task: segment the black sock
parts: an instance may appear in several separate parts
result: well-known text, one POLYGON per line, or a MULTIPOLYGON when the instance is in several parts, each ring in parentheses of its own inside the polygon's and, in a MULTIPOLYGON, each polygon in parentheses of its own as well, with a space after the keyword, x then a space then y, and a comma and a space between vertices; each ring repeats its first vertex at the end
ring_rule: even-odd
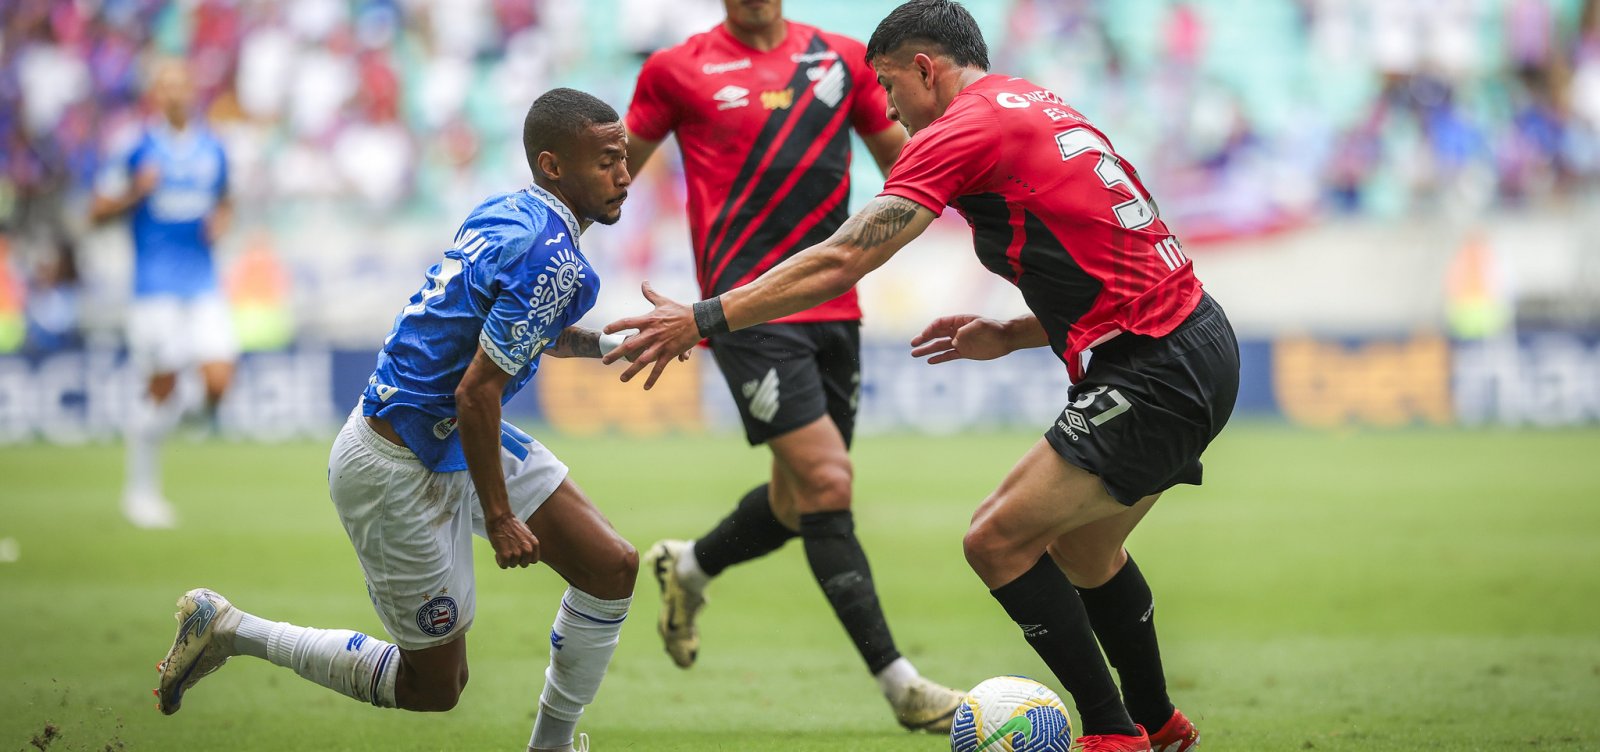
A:
POLYGON ((784 526, 774 515, 770 507, 769 485, 763 484, 748 492, 729 515, 723 519, 708 533, 695 541, 694 548, 695 557, 702 570, 712 577, 717 576, 729 566, 758 558, 778 549, 798 534, 784 526))
POLYGON ((852 513, 845 511, 805 513, 800 518, 802 536, 808 561, 817 581, 871 672, 875 674, 901 657, 895 646, 880 605, 866 556, 854 533, 852 513))
POLYGON ((1136 731, 1103 658, 1078 593, 1047 554, 1031 569, 1013 581, 990 592, 1022 630, 1027 640, 1072 697, 1080 714, 1083 735, 1119 734, 1134 735, 1136 731))
POLYGON ((1151 732, 1159 730, 1172 715, 1174 708, 1168 696, 1153 617, 1153 596, 1137 565, 1130 557, 1120 571, 1099 588, 1078 589, 1094 631, 1111 665, 1117 670, 1126 707, 1131 718, 1151 732))

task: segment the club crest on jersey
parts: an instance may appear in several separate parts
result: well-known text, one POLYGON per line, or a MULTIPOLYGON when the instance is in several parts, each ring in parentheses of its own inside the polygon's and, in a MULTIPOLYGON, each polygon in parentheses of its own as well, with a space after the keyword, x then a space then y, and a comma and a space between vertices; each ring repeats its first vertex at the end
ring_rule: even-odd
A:
POLYGON ((763 107, 768 110, 787 109, 793 105, 794 88, 786 88, 782 90, 761 92, 760 97, 763 107))
POLYGON ((438 596, 428 601, 418 609, 416 619, 418 627, 426 634, 437 637, 447 635, 458 622, 459 611, 455 600, 448 596, 438 596))
POLYGON ((747 106, 749 102, 748 98, 749 90, 732 84, 723 87, 713 94, 712 98, 720 103, 717 109, 724 110, 747 106))
MULTIPOLYGON (((815 98, 830 107, 836 107, 843 98, 846 91, 846 66, 839 64, 832 64, 816 78, 812 88, 815 98)), ((808 78, 811 76, 808 70, 808 78)))

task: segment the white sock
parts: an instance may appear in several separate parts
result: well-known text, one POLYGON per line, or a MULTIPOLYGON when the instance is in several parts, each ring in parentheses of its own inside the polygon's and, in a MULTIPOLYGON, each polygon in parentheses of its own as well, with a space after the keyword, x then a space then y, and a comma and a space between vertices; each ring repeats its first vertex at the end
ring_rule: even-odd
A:
POLYGON ((900 657, 874 675, 884 696, 892 703, 896 703, 901 699, 909 685, 920 678, 920 674, 909 660, 904 657, 900 657))
POLYGON ((682 556, 679 557, 676 563, 676 574, 684 586, 697 592, 703 592, 712 577, 702 569, 697 560, 694 548, 696 542, 690 541, 682 556))
POLYGON ((529 745, 530 749, 567 749, 572 742, 577 723, 585 707, 594 700, 618 642, 620 630, 632 599, 602 600, 570 586, 565 593, 551 632, 551 661, 546 673, 546 681, 529 745))
POLYGON ((396 707, 395 688, 400 660, 397 646, 352 630, 329 630, 301 627, 282 622, 271 622, 243 612, 234 639, 234 653, 262 658, 274 664, 292 669, 302 677, 350 697, 381 707, 396 707))
POLYGON ((160 447, 167 433, 176 425, 179 413, 176 395, 171 395, 164 403, 158 403, 146 394, 134 401, 125 428, 126 456, 126 491, 131 495, 159 495, 161 482, 160 463, 160 447))

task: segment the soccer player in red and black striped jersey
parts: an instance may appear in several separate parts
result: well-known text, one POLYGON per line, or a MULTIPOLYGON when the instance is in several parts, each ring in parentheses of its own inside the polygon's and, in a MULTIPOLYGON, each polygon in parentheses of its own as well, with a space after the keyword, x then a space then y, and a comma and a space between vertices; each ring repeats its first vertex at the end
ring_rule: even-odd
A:
POLYGON ((946 205, 969 220, 980 262, 1018 287, 1032 315, 1002 322, 967 314, 937 319, 913 340, 912 354, 937 362, 992 359, 1021 348, 1048 347, 1063 361, 1073 379, 1068 406, 977 510, 963 544, 968 561, 1073 698, 1081 715, 1081 748, 1095 752, 1181 752, 1198 744, 1198 732, 1168 698, 1154 627, 1152 593, 1123 543, 1166 488, 1201 481, 1200 455, 1231 416, 1239 381, 1237 341, 1221 307, 1203 290, 1181 245, 1162 220, 1137 174, 1100 131, 1052 91, 1022 79, 988 74, 987 48, 972 16, 951 0, 910 0, 882 21, 867 45, 867 56, 888 96, 890 112, 912 135, 880 194, 830 237, 744 285, 686 307, 647 290, 652 313, 612 323, 606 330, 640 329, 608 358, 635 357, 623 380, 653 365, 645 388, 701 337, 735 331, 810 307, 847 289, 924 231, 946 205), (1121 677, 1120 695, 1105 659, 1121 677))
MULTIPOLYGON (((848 215, 851 130, 857 133, 886 174, 905 143, 907 133, 886 117, 886 99, 858 41, 782 18, 781 0, 725 0, 725 22, 645 61, 627 117, 630 169, 639 170, 667 135, 675 133, 684 158, 692 244, 702 296, 713 297, 749 282, 800 250, 831 237, 848 215)), ((645 558, 658 580, 664 600, 657 627, 675 664, 688 669, 698 657, 699 641, 695 619, 708 581, 732 565, 764 556, 799 534, 815 577, 903 726, 946 733, 961 694, 923 678, 897 650, 877 597, 867 559, 853 530, 850 447, 859 392, 859 309, 855 291, 848 287, 771 322, 707 338, 732 392, 751 445, 766 443, 772 454, 771 480, 748 492, 729 515, 696 541, 658 541, 645 558)))

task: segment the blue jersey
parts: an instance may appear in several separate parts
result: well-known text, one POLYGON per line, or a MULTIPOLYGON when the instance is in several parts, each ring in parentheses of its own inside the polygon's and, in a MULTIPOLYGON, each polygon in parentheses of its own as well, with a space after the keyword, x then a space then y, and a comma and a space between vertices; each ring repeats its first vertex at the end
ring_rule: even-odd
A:
MULTIPOLYGON (((387 419, 425 466, 443 473, 467 468, 456 429, 455 391, 479 347, 510 376, 502 395, 502 405, 524 387, 536 373, 542 349, 595 305, 600 279, 578 249, 579 222, 559 199, 534 185, 522 191, 490 197, 467 217, 442 261, 429 270, 426 282, 397 317, 363 395, 363 414, 387 419)), ((517 452, 520 432, 506 424, 502 443, 517 452)))
POLYGON ((154 170, 159 176, 155 189, 132 208, 130 222, 135 252, 134 275, 134 295, 138 297, 166 295, 190 298, 215 291, 218 286, 210 242, 206 236, 205 221, 227 194, 227 163, 221 143, 209 132, 194 124, 181 133, 159 124, 144 130, 133 149, 123 158, 115 161, 102 179, 101 193, 125 192, 142 170, 154 170))

